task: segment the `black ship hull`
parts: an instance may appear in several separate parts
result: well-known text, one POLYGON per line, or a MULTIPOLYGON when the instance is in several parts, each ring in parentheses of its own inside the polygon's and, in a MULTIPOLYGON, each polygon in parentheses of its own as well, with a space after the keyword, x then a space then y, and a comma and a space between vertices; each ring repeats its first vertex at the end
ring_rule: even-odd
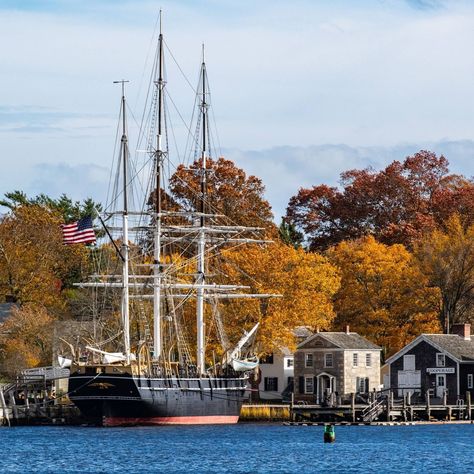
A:
POLYGON ((224 377, 208 378, 154 378, 134 376, 130 374, 112 374, 104 373, 90 374, 72 373, 69 379, 69 397, 91 423, 106 426, 123 426, 177 424, 224 424, 237 423, 246 388, 246 378, 228 378, 224 377))

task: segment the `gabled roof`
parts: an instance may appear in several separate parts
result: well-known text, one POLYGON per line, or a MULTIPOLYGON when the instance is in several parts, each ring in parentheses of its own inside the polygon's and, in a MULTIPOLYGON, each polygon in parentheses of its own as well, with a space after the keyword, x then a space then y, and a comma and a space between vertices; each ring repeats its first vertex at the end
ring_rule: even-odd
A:
POLYGON ((339 348, 351 350, 359 349, 366 350, 381 350, 381 347, 371 342, 357 333, 353 332, 320 332, 314 334, 298 345, 298 349, 303 348, 316 338, 322 338, 339 348))
POLYGON ((391 363, 406 353, 421 342, 424 341, 436 348, 441 352, 445 352, 453 358, 459 361, 474 361, 474 337, 467 341, 461 336, 454 334, 422 334, 394 355, 387 359, 386 363, 391 363))

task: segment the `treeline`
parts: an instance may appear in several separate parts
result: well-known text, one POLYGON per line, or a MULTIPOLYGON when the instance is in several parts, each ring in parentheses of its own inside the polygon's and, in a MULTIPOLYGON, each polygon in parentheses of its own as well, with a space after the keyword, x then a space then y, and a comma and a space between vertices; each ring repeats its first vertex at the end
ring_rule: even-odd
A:
MULTIPOLYGON (((449 173, 447 159, 422 151, 402 162, 395 161, 383 170, 352 170, 341 174, 341 188, 322 185, 300 190, 289 202, 287 213, 279 228, 274 224, 271 206, 264 198, 264 185, 258 177, 249 176, 227 159, 208 160, 208 212, 227 215, 227 223, 263 227, 265 238, 275 241, 270 245, 229 247, 211 263, 219 264, 219 271, 210 278, 217 282, 233 282, 248 286, 250 292, 279 294, 283 296, 266 300, 228 300, 222 313, 230 340, 239 340, 243 329, 260 321, 259 352, 269 352, 280 346, 294 346, 292 328, 303 325, 313 329, 344 330, 346 325, 382 346, 386 355, 391 354, 422 332, 441 332, 454 323, 470 320, 474 296, 474 183, 467 178, 449 173)), ((9 209, 0 220, 0 301, 15 301, 19 306, 0 328, 0 371, 10 372, 23 367, 51 363, 51 329, 54 321, 84 316, 78 304, 85 296, 71 285, 91 272, 91 252, 83 246, 63 246, 60 224, 86 215, 99 206, 91 200, 73 202, 64 195, 56 200, 43 195, 30 199, 21 192, 8 193, 0 203, 9 209)), ((163 205, 169 209, 195 210, 199 205, 199 161, 190 168, 178 167, 166 192, 161 190, 163 205)), ((217 351, 217 338, 211 335, 208 348, 217 351)), ((154 192, 148 205, 153 206, 154 192)), ((167 258, 183 258, 177 254, 167 258)))
POLYGON ((11 374, 23 368, 41 365, 51 365, 51 357, 53 322, 74 317, 72 306, 78 292, 71 285, 80 279, 81 272, 89 267, 89 253, 83 246, 63 246, 60 224, 90 214, 98 205, 89 199, 82 202, 74 202, 65 195, 56 200, 43 195, 30 199, 23 192, 16 191, 6 194, 0 204, 9 210, 0 219, 0 303, 9 302, 14 304, 12 314, 0 326, 0 372, 11 374))
POLYGON ((298 243, 304 243, 310 252, 323 252, 339 268, 342 276, 342 285, 333 299, 337 316, 333 324, 333 328, 342 328, 347 322, 355 330, 381 344, 389 354, 421 332, 447 332, 454 323, 470 322, 473 318, 474 292, 474 186, 472 179, 450 173, 447 159, 428 151, 421 151, 401 162, 395 161, 379 172, 372 169, 346 171, 341 174, 341 188, 323 185, 301 190, 290 199, 285 220, 287 227, 291 227, 298 243))

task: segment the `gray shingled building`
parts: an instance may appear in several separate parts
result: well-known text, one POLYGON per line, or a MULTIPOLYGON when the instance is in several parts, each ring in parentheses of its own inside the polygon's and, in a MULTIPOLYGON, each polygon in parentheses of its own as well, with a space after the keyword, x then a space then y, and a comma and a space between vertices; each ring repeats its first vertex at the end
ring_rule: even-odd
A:
POLYGON ((358 334, 348 330, 344 332, 317 332, 299 344, 294 356, 295 386, 295 400, 318 404, 325 403, 335 396, 346 398, 352 393, 366 393, 380 387, 380 358, 381 348, 358 334))
POLYGON ((474 399, 474 338, 471 337, 469 324, 453 325, 452 334, 422 334, 386 361, 388 368, 387 381, 383 385, 388 385, 399 397, 408 392, 417 394, 420 398, 424 399, 428 391, 433 398, 431 402, 441 401, 446 394, 448 403, 454 404, 459 400, 466 400, 466 393, 470 391, 471 399, 474 399))

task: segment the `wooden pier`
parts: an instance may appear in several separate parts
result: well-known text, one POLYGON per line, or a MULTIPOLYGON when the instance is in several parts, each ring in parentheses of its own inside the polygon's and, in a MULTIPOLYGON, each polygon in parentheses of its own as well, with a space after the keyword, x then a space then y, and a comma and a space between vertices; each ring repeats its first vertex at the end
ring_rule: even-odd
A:
POLYGON ((410 391, 401 398, 395 398, 393 390, 384 392, 375 392, 370 395, 366 403, 356 403, 356 394, 352 394, 350 403, 343 403, 327 405, 313 405, 302 403, 291 403, 290 408, 290 418, 292 422, 340 422, 361 423, 384 422, 449 421, 460 420, 473 421, 473 409, 469 391, 464 399, 459 399, 455 405, 448 404, 446 393, 442 399, 433 397, 428 391, 425 395, 424 400, 413 399, 410 391))
POLYGON ((14 382, 0 386, 0 426, 31 425, 72 424, 80 424, 84 422, 78 409, 65 398, 55 395, 55 382, 68 376, 64 369, 49 367, 27 370, 20 373, 14 382))

